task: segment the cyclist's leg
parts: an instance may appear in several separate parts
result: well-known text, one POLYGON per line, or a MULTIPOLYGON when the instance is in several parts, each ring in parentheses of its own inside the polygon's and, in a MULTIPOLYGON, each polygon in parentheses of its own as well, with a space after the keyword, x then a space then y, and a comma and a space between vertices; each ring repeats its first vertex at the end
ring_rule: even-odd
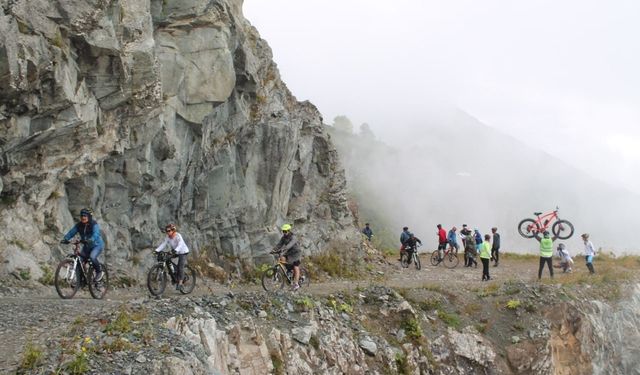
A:
POLYGON ((187 254, 178 254, 177 276, 178 284, 178 285, 182 285, 184 277, 184 269, 186 262, 187 254))
POLYGON ((294 276, 293 280, 293 284, 294 286, 299 285, 300 269, 300 260, 295 260, 297 261, 292 262, 294 276))
POLYGON ((101 266, 98 260, 98 256, 100 255, 103 250, 103 246, 95 246, 90 250, 89 257, 94 267, 96 274, 102 271, 101 266))

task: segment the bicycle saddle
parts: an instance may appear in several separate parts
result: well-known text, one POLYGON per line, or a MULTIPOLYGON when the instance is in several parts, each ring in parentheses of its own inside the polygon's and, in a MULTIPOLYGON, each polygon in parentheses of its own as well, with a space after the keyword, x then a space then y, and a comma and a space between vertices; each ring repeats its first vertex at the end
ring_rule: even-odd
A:
POLYGON ((541 215, 543 213, 541 212, 534 212, 534 215, 537 216, 541 215))

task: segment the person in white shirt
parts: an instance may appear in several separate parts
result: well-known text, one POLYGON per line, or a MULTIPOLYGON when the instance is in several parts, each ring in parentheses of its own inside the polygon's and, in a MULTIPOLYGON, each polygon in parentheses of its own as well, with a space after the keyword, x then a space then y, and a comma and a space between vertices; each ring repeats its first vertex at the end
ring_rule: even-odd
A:
POLYGON ((558 253, 558 255, 561 259, 560 266, 565 273, 568 272, 572 272, 573 261, 566 247, 563 243, 560 243, 557 249, 558 253))
POLYGON ((169 224, 164 228, 167 235, 163 243, 155 249, 155 253, 161 252, 167 245, 170 246, 171 250, 175 252, 178 258, 177 276, 178 282, 176 286, 177 291, 182 287, 184 276, 184 269, 186 262, 187 254, 189 253, 189 249, 181 236, 177 231, 175 224, 169 224))
POLYGON ((594 267, 592 263, 593 259, 593 258, 596 254, 596 252, 593 244, 589 239, 589 233, 585 233, 581 236, 584 242, 585 246, 585 255, 586 265, 589 270, 590 273, 593 274, 595 273, 594 267))

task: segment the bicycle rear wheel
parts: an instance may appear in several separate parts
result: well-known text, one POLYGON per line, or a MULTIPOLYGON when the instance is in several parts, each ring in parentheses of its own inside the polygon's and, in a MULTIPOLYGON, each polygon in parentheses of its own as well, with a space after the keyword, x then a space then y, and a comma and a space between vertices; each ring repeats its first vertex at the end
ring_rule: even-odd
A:
POLYGON ((185 265, 184 270, 184 276, 182 286, 179 290, 183 294, 187 294, 191 293, 194 289, 196 284, 196 274, 195 270, 190 267, 189 265, 185 265))
POLYGON ((88 277, 90 281, 89 283, 89 291, 93 298, 98 299, 102 299, 106 294, 108 290, 109 286, 109 277, 107 267, 102 263, 100 263, 103 275, 100 281, 95 281, 94 278, 95 272, 93 267, 90 267, 88 277))
POLYGON ((553 224, 552 229, 553 234, 560 239, 567 239, 571 237, 574 233, 574 229, 573 224, 566 220, 559 220, 553 224))
POLYGON ((534 222, 536 221, 532 219, 523 219, 518 225, 518 231, 520 235, 526 238, 532 238, 534 237, 536 233, 540 232, 540 228, 538 223, 534 222))
POLYGON ((262 285, 265 291, 269 292, 274 291, 278 289, 283 289, 286 277, 282 273, 278 266, 265 270, 262 276, 262 285))
POLYGON ((403 268, 408 268, 408 267, 410 264, 412 259, 411 258, 411 257, 406 250, 402 255, 401 258, 401 264, 403 268))
POLYGON ((299 283, 300 287, 309 287, 310 283, 310 278, 307 269, 303 267, 300 267, 300 275, 298 285, 299 283))
POLYGON ((454 253, 448 253, 448 254, 444 256, 444 266, 451 269, 456 267, 458 265, 459 261, 458 256, 454 253))
POLYGON ((414 252, 413 254, 413 258, 416 269, 419 270, 421 269, 421 264, 420 259, 417 252, 414 252))
POLYGON ((71 259, 66 259, 61 261, 57 267, 55 275, 55 288, 57 292, 62 299, 71 299, 75 295, 79 288, 79 282, 78 273, 73 269, 74 265, 74 261, 71 259))
POLYGON ((150 293, 154 296, 160 296, 164 291, 166 287, 167 283, 167 275, 164 269, 164 264, 155 264, 149 271, 147 277, 147 286, 150 293))

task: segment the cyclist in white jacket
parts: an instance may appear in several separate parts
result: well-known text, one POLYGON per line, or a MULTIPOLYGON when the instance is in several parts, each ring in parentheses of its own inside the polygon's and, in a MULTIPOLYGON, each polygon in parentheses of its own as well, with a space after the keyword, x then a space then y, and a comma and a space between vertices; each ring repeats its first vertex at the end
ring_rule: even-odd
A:
POLYGON ((184 276, 184 269, 186 262, 187 254, 189 253, 189 249, 181 236, 177 231, 175 224, 169 224, 164 228, 167 235, 163 243, 155 249, 155 252, 161 252, 167 245, 171 247, 172 251, 175 251, 178 257, 178 261, 177 274, 178 282, 176 285, 176 289, 182 288, 184 276))
POLYGON ((585 233, 581 236, 584 242, 585 246, 585 257, 586 265, 589 270, 590 273, 593 274, 595 273, 594 267, 592 263, 593 262, 593 258, 596 254, 596 252, 593 244, 589 239, 589 233, 585 233))

